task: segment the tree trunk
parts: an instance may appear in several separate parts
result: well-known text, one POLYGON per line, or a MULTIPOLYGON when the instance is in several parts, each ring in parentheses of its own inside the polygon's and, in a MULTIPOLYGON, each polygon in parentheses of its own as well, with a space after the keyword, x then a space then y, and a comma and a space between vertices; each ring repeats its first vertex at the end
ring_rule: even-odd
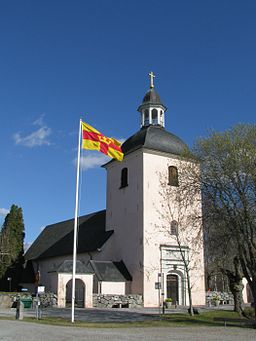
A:
POLYGON ((191 288, 190 279, 189 270, 185 264, 185 269, 187 277, 188 288, 189 304, 189 312, 191 316, 194 316, 193 306, 192 301, 192 297, 191 288))
POLYGON ((240 316, 243 312, 242 306, 243 302, 242 291, 244 286, 243 285, 241 280, 240 283, 235 283, 232 285, 230 285, 230 289, 233 295, 234 299, 234 311, 238 312, 240 316))
POLYGON ((229 283, 229 287, 233 295, 234 299, 234 311, 235 311, 240 315, 242 315, 243 311, 242 306, 243 302, 242 291, 244 286, 242 283, 243 274, 242 272, 241 265, 237 257, 236 256, 233 260, 234 266, 234 271, 233 271, 226 269, 222 269, 223 272, 227 275, 229 283))

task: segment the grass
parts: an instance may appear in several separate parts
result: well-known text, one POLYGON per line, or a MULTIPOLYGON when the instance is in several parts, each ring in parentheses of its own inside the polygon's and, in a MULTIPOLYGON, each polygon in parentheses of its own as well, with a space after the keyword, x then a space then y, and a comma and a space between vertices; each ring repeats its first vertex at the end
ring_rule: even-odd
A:
MULTIPOLYGON (((149 327, 183 327, 187 326, 192 327, 204 326, 209 327, 223 326, 225 323, 218 321, 214 321, 214 317, 231 318, 239 318, 238 314, 232 311, 213 311, 209 312, 204 312, 199 315, 191 316, 187 314, 172 314, 158 315, 158 320, 138 322, 104 322, 98 323, 94 322, 76 321, 73 325, 70 320, 58 317, 44 317, 40 320, 37 320, 33 317, 25 317, 22 321, 32 322, 40 324, 52 325, 65 326, 71 326, 87 328, 133 328, 142 327, 140 328, 149 327)), ((242 327, 240 323, 232 322, 232 326, 242 327)), ((10 319, 14 320, 14 318, 3 317, 0 319, 10 319)))

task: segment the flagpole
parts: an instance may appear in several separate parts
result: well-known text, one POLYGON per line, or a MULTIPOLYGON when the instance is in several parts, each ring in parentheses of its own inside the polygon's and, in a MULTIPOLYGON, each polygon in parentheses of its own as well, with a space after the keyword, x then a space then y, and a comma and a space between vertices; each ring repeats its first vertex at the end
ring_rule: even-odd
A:
POLYGON ((74 227, 74 231, 73 252, 73 263, 72 284, 72 305, 71 318, 71 322, 74 323, 74 319, 75 301, 75 282, 76 268, 77 248, 77 238, 78 218, 78 212, 79 192, 79 185, 80 165, 81 144, 81 133, 82 121, 80 118, 79 125, 79 131, 78 146, 77 165, 76 186, 76 191, 75 208, 74 227))

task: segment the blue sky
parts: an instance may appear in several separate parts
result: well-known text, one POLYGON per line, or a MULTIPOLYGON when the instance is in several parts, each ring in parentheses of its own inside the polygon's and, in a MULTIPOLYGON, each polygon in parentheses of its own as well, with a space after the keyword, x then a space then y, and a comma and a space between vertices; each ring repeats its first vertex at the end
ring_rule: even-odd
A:
MULTIPOLYGON (((0 223, 13 202, 23 208, 26 231, 26 242, 31 243, 46 225, 73 217, 75 202, 75 184, 78 123, 82 112, 87 122, 103 133, 124 140, 139 129, 140 119, 136 110, 149 87, 148 71, 154 70, 156 89, 168 110, 166 114, 166 129, 179 136, 191 146, 197 137, 206 136, 209 129, 224 130, 239 122, 255 123, 256 101, 256 1, 218 1, 128 0, 93 0, 16 1, 0 0, 0 150, 1 154, 0 187, 0 223)), ((83 170, 82 175, 80 215, 105 208, 106 173, 99 165, 105 162, 98 152, 85 152, 83 165, 91 168, 83 170)))

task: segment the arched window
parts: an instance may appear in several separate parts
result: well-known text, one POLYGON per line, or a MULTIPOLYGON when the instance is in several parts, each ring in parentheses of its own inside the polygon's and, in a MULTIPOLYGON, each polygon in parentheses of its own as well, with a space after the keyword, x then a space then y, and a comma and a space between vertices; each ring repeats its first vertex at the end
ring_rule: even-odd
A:
POLYGON ((174 221, 171 221, 170 231, 171 235, 177 235, 178 233, 178 222, 176 220, 172 220, 174 221))
POLYGON ((144 125, 149 125, 149 110, 147 109, 145 109, 144 114, 144 125))
POLYGON ((122 188, 128 186, 128 168, 123 168, 121 172, 121 183, 120 188, 122 188))
POLYGON ((154 124, 154 125, 158 124, 158 111, 155 109, 153 109, 152 112, 152 124, 154 124))
POLYGON ((179 186, 178 179, 178 172, 177 167, 173 166, 169 166, 168 169, 168 175, 169 183, 167 183, 171 186, 179 186))

